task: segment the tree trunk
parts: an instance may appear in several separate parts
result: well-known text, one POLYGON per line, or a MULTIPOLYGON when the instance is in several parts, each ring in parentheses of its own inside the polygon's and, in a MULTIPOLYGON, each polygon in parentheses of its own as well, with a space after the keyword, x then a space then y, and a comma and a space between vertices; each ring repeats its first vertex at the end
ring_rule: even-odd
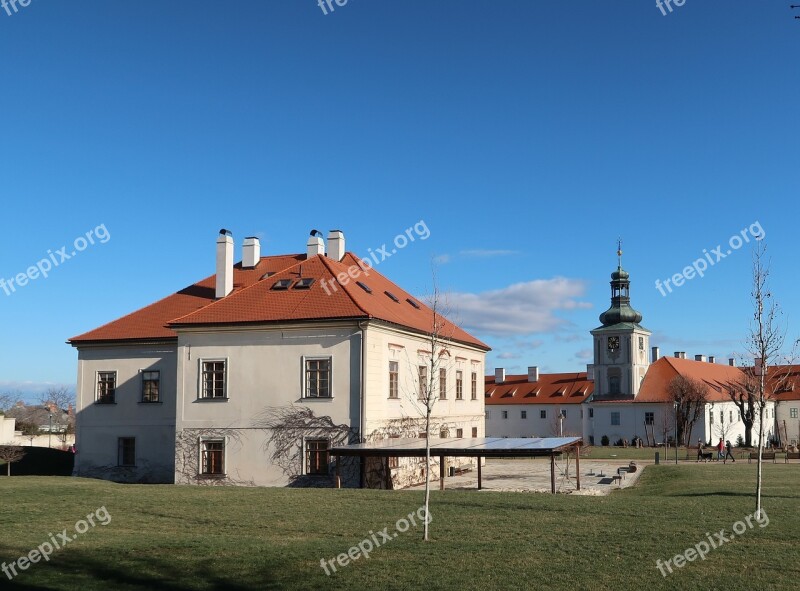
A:
POLYGON ((10 477, 11 475, 11 462, 8 462, 7 465, 7 476, 10 477))
POLYGON ((756 504, 756 517, 760 519, 761 513, 762 479, 763 472, 762 461, 764 442, 764 405, 762 402, 759 409, 759 416, 760 420, 759 429, 758 455, 757 470, 756 504))
POLYGON ((431 457, 430 452, 430 427, 431 411, 430 404, 426 403, 427 410, 426 411, 426 468, 425 489, 425 508, 424 531, 423 540, 427 542, 429 539, 429 520, 430 482, 431 457))

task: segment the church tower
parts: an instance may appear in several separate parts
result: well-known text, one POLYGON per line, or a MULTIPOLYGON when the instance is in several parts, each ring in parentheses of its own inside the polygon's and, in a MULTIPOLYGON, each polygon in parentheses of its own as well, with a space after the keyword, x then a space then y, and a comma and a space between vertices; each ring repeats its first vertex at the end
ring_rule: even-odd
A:
POLYGON ((611 307, 600 315, 601 326, 591 331, 593 338, 593 356, 594 362, 591 368, 595 384, 593 400, 633 400, 638 393, 642 381, 649 366, 649 340, 651 332, 640 325, 642 314, 630 307, 630 285, 629 274, 623 270, 621 263, 622 250, 620 241, 617 253, 618 257, 618 269, 611 274, 611 307))

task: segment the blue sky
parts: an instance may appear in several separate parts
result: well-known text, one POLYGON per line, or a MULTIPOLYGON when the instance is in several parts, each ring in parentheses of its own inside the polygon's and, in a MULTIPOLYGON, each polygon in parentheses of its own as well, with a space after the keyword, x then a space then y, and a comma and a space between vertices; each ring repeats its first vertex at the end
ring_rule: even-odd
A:
POLYGON ((631 273, 633 302, 663 353, 679 350, 725 357, 741 351, 749 320, 750 252, 747 244, 664 297, 654 286, 695 261, 758 221, 765 233, 773 265, 772 291, 784 307, 790 335, 797 334, 796 227, 800 125, 800 26, 785 0, 689 0, 666 16, 650 0, 578 1, 351 0, 326 16, 313 0, 131 2, 34 0, 11 16, 0 10, 3 103, 0 127, 0 184, 5 220, 0 276, 9 279, 97 227, 107 237, 9 295, 0 290, 4 344, 0 364, 0 389, 35 390, 45 383, 74 384, 77 354, 64 341, 213 273, 215 236, 221 226, 233 230, 239 256, 243 237, 261 235, 264 254, 302 251, 310 228, 345 230, 349 250, 366 255, 423 219, 430 232, 381 264, 379 270, 414 294, 431 289, 431 260, 436 259, 439 288, 450 292, 456 320, 494 347, 486 367, 504 366, 514 373, 534 364, 546 371, 580 370, 588 363, 589 333, 609 301, 609 275, 616 265, 616 239, 623 237, 623 265, 631 273))

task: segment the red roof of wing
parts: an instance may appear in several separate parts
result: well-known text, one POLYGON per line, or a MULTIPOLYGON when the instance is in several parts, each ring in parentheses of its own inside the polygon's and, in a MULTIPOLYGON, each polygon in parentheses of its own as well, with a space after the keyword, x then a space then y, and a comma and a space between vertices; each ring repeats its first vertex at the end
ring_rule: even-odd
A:
POLYGON ((525 404, 579 404, 587 400, 594 390, 594 382, 587 379, 586 372, 573 373, 540 374, 537 382, 528 382, 528 374, 507 376, 506 380, 500 384, 495 384, 495 376, 485 376, 485 405, 525 404))
MULTIPOLYGON (((432 310, 373 269, 359 274, 355 279, 342 286, 334 277, 346 272, 360 261, 348 252, 340 263, 321 255, 307 259, 305 254, 263 257, 254 269, 242 269, 239 263, 234 268, 234 291, 223 299, 215 300, 215 276, 211 276, 168 297, 112 322, 69 340, 73 344, 108 341, 177 338, 176 326, 283 322, 355 318, 374 318, 423 332, 429 332, 432 323, 432 310), (301 277, 315 279, 309 289, 295 289, 295 283, 301 277), (291 279, 291 287, 286 290, 272 290, 273 285, 280 279, 291 279), (356 284, 359 280, 372 289, 371 295, 356 284), (400 302, 393 301, 384 291, 390 291, 400 302), (407 298, 418 304, 418 309, 408 303, 407 298)), ((442 336, 488 350, 488 346, 445 319, 442 336)))
POLYGON ((771 389, 777 390, 771 399, 778 401, 787 401, 800 400, 800 365, 786 365, 784 366, 772 366, 768 368, 768 382, 771 389))
MULTIPOLYGON (((69 340, 73 344, 97 341, 107 341, 153 339, 177 339, 177 334, 167 326, 171 320, 188 314, 204 307, 215 301, 215 274, 143 308, 69 340)), ((240 263, 234 266, 234 292, 255 283, 266 273, 279 271, 301 260, 305 259, 305 255, 291 255, 262 257, 258 265, 250 269, 242 269, 240 263)))
POLYGON ((730 400, 728 393, 732 385, 741 383, 743 376, 742 368, 727 365, 670 357, 662 357, 650 366, 642 383, 639 393, 634 402, 655 403, 664 403, 673 402, 668 390, 670 381, 679 375, 698 381, 706 386, 706 394, 708 402, 721 402, 730 400))
MULTIPOLYGON (((432 310, 375 270, 359 271, 354 280, 349 277, 341 283, 336 279, 337 275, 347 276, 349 269, 358 268, 359 259, 348 252, 340 263, 320 254, 298 263, 268 278, 194 312, 174 320, 171 325, 176 326, 278 322, 346 318, 374 318, 423 332, 429 332, 433 323, 432 310), (301 277, 315 279, 309 289, 296 289, 295 284, 301 277), (281 278, 292 281, 289 289, 276 291, 273 287, 281 278), (387 295, 387 290, 400 300, 396 302, 387 295), (368 287, 371 293, 359 286, 358 281, 368 287), (420 308, 414 307, 407 299, 414 301, 420 308)), ((488 350, 488 346, 445 319, 442 337, 466 343, 488 350)))

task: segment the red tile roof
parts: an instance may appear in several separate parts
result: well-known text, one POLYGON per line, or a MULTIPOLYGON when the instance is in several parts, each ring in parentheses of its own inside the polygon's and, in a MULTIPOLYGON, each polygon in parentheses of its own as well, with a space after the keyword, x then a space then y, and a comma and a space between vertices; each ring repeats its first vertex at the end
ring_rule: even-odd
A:
POLYGON ((594 382, 587 379, 587 372, 572 373, 540 374, 537 382, 528 382, 528 374, 507 376, 506 380, 500 384, 495 384, 495 376, 485 376, 485 405, 523 404, 578 404, 584 402, 592 393, 594 389, 594 382))
MULTIPOLYGON (((278 257, 263 257, 255 269, 242 269, 240 264, 234 267, 234 291, 226 297, 215 301, 214 295, 215 275, 138 311, 70 340, 74 344, 99 341, 176 338, 175 328, 182 326, 256 324, 301 321, 318 321, 336 319, 376 319, 425 333, 431 331, 433 311, 372 268, 362 273, 358 267, 359 259, 348 252, 340 263, 321 254, 308 259, 303 254, 278 257), (352 275, 357 277, 344 285, 338 282, 335 276, 353 269, 352 275), (314 280, 309 289, 296 289, 296 283, 301 277, 314 280), (281 279, 290 280, 290 288, 276 291, 273 286, 281 279), (370 293, 356 283, 364 283, 370 293), (397 302, 387 295, 387 291, 397 298, 397 302)), ((442 337, 488 350, 489 347, 457 326, 445 320, 442 337)))
POLYGON ((770 387, 777 390, 772 399, 778 401, 789 401, 800 400, 800 365, 787 365, 783 366, 773 366, 769 368, 767 374, 769 379, 770 387))

